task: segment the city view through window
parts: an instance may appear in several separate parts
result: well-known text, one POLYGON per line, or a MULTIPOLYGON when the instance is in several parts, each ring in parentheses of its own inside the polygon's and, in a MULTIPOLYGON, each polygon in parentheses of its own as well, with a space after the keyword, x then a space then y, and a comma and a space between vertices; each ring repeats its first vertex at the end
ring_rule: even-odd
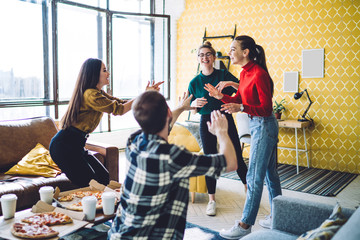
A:
MULTIPOLYGON (((169 77, 168 36, 168 21, 166 17, 150 14, 151 0, 131 1, 127 0, 109 1, 111 20, 107 23, 106 1, 92 0, 68 4, 56 2, 56 19, 52 15, 53 1, 39 1, 1 0, 0 5, 0 31, 4 33, 0 39, 0 120, 27 118, 41 116, 49 116, 56 120, 60 120, 67 108, 68 101, 71 97, 81 65, 88 58, 100 58, 107 65, 111 75, 110 86, 104 89, 115 96, 124 99, 130 99, 143 92, 148 81, 166 81, 161 90, 165 97, 169 98, 168 81, 169 77), (107 29, 108 25, 110 35, 112 42, 107 38, 107 29), (83 5, 88 3, 89 7, 83 5), (51 20, 55 19, 56 24, 51 20)), ((122 116, 111 116, 109 121, 108 115, 104 114, 103 120, 96 131, 108 131, 110 122, 112 130, 138 126, 130 112, 122 116)))

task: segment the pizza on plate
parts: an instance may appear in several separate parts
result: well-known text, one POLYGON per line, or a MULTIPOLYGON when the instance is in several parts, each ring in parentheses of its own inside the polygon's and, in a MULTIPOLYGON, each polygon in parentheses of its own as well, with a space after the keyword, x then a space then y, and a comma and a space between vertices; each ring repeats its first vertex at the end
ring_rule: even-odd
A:
POLYGON ((22 222, 18 222, 14 223, 11 229, 11 233, 15 236, 22 238, 33 239, 40 239, 54 237, 60 233, 48 226, 68 224, 73 222, 72 218, 65 214, 56 212, 46 212, 44 213, 38 213, 28 217, 21 219, 22 222))
POLYGON ((25 223, 20 223, 18 222, 13 224, 11 231, 12 234, 17 237, 29 239, 40 239, 49 238, 57 236, 59 232, 54 230, 50 227, 46 225, 31 224, 25 223))
POLYGON ((38 213, 34 215, 27 217, 24 218, 20 221, 31 224, 45 225, 49 226, 56 225, 61 225, 71 223, 73 222, 72 218, 67 215, 63 213, 55 212, 47 212, 43 213, 38 213))

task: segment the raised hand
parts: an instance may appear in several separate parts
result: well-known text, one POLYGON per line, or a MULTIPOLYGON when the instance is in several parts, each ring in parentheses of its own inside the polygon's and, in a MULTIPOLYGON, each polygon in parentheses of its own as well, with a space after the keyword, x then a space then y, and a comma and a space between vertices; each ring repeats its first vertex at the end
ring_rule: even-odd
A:
POLYGON ((148 81, 148 83, 146 87, 145 91, 153 90, 158 91, 160 90, 160 87, 159 86, 165 82, 163 81, 156 83, 152 84, 154 85, 150 85, 150 81, 148 81))
POLYGON ((216 88, 212 85, 208 83, 206 85, 205 83, 204 89, 209 92, 209 96, 213 97, 220 100, 221 99, 223 98, 223 94, 216 88))
POLYGON ((211 122, 208 121, 207 123, 209 131, 209 132, 218 137, 222 134, 227 134, 228 128, 228 122, 225 116, 226 115, 220 114, 222 113, 218 110, 215 110, 211 112, 211 122))
POLYGON ((220 110, 230 114, 241 111, 241 104, 235 103, 227 103, 222 105, 220 110))
POLYGON ((179 97, 179 107, 183 109, 184 110, 191 110, 195 108, 196 107, 191 107, 190 104, 191 100, 193 95, 188 96, 189 94, 189 92, 187 91, 185 92, 184 93, 182 97, 179 97))
POLYGON ((206 98, 204 97, 200 98, 196 98, 191 104, 191 107, 196 108, 201 108, 208 103, 206 98))
POLYGON ((230 81, 221 81, 214 87, 220 92, 222 92, 223 89, 230 86, 236 89, 238 89, 238 85, 240 84, 230 81))

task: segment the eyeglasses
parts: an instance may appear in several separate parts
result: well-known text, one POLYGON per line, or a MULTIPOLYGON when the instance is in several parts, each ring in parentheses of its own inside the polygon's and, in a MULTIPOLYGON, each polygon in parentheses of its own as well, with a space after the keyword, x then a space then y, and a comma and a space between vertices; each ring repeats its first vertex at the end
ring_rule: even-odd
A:
POLYGON ((207 57, 209 57, 214 54, 210 53, 212 52, 207 52, 205 55, 204 53, 198 54, 198 57, 202 58, 206 56, 207 57))

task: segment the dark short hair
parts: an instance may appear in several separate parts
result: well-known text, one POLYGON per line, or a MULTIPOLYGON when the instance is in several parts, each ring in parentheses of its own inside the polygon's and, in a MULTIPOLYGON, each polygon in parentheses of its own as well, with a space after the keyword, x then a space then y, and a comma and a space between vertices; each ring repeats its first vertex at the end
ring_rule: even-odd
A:
POLYGON ((138 123, 142 129, 144 133, 151 134, 155 134, 159 132, 163 129, 165 125, 168 112, 168 106, 164 97, 159 92, 155 91, 146 91, 136 98, 132 106, 132 110, 135 118, 138 123))

